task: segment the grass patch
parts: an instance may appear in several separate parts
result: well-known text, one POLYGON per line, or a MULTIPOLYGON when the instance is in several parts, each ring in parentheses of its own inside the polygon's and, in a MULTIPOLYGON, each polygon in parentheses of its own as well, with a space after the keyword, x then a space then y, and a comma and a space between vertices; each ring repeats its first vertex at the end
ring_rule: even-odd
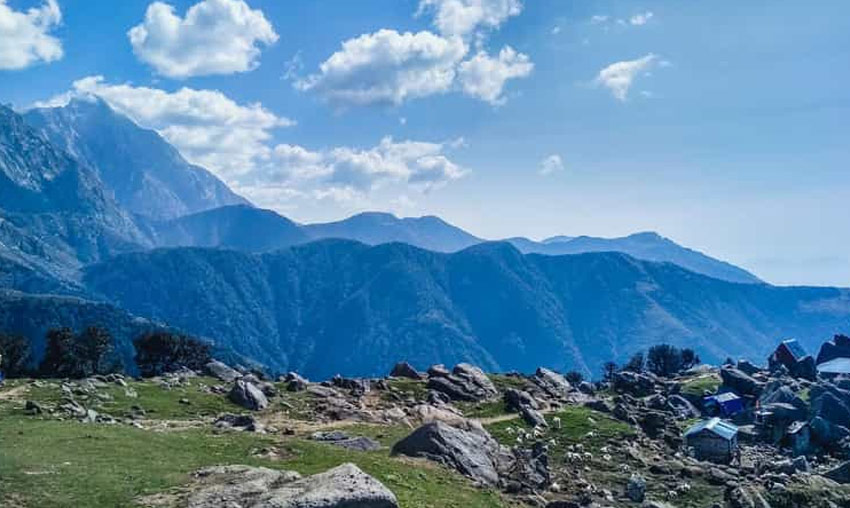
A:
POLYGON ((521 390, 527 390, 531 384, 529 380, 523 377, 500 374, 489 374, 488 376, 493 383, 500 391, 504 391, 510 388, 521 390))
MULTIPOLYGON (((561 429, 556 429, 551 426, 546 435, 546 439, 555 438, 558 444, 550 456, 557 457, 563 455, 567 445, 581 443, 586 447, 593 450, 603 446, 610 440, 626 439, 635 435, 634 431, 629 425, 611 418, 603 414, 584 407, 570 406, 559 412, 546 415, 546 419, 551 423, 556 415, 561 421, 561 429), (591 431, 595 434, 591 437, 587 436, 591 431)), ((515 435, 508 431, 509 426, 515 428, 520 427, 530 430, 530 426, 521 419, 509 420, 511 421, 498 422, 487 426, 487 430, 500 442, 507 445, 515 444, 515 435)))
MULTIPOLYGON (((127 396, 128 390, 121 386, 113 384, 97 388, 97 392, 106 394, 111 398, 104 400, 93 397, 87 400, 80 396, 74 396, 87 406, 92 406, 99 411, 117 417, 130 413, 133 406, 138 406, 144 409, 149 418, 177 420, 213 416, 226 412, 243 412, 242 408, 230 402, 225 395, 210 392, 209 387, 221 383, 213 378, 199 377, 189 379, 188 384, 168 389, 149 381, 128 381, 128 388, 138 397, 127 396)), ((47 381, 44 386, 31 386, 27 398, 40 402, 54 404, 61 400, 62 394, 59 381, 47 381)))
MULTIPOLYGON (((389 378, 387 382, 391 390, 401 397, 406 398, 412 397, 417 400, 424 400, 427 395, 427 384, 425 381, 406 378, 389 378)), ((383 394, 388 396, 390 394, 383 394)))
POLYGON ((509 414, 505 402, 501 399, 497 400, 478 402, 458 402, 454 404, 461 410, 464 416, 468 418, 487 418, 509 414))
POLYGON ((686 382, 682 386, 682 394, 686 396, 699 397, 699 398, 703 397, 706 391, 713 393, 715 393, 722 383, 721 378, 715 374, 696 378, 686 382))
POLYGON ((476 508, 513 506, 497 492, 473 488, 467 480, 453 472, 439 466, 388 457, 388 451, 359 453, 301 439, 233 432, 218 434, 208 430, 189 430, 177 432, 152 432, 119 425, 88 425, 75 422, 33 419, 5 406, 0 412, 0 441, 3 447, 0 456, 0 505, 15 502, 27 507, 58 508, 84 506, 91 508, 131 507, 138 497, 165 491, 186 483, 190 472, 206 466, 221 464, 244 464, 296 470, 304 474, 318 473, 345 462, 352 462, 380 480, 397 495, 402 507, 411 508, 467 507, 476 508), (274 448, 284 458, 278 461, 258 457, 256 451, 274 448))

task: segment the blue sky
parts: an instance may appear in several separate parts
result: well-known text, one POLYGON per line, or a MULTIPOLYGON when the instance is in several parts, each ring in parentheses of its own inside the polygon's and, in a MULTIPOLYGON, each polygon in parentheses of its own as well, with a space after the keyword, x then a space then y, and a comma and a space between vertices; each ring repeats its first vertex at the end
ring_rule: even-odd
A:
POLYGON ((850 47, 850 2, 751 1, 383 0, 362 1, 260 0, 121 1, 79 0, 0 0, 0 25, 13 32, 0 35, 0 100, 22 109, 37 103, 58 104, 72 96, 97 94, 146 127, 157 129, 191 160, 209 168, 256 203, 300 221, 333 220, 367 208, 409 215, 436 214, 482 237, 573 235, 619 236, 648 229, 745 267, 772 283, 850 285, 850 170, 850 105, 848 51, 850 47))

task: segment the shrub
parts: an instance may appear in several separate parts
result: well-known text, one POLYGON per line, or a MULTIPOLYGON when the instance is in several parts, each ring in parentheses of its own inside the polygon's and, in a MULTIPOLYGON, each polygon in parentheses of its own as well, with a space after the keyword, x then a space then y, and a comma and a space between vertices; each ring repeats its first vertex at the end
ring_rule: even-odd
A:
POLYGON ((28 374, 28 369, 31 358, 31 354, 29 341, 21 335, 0 333, 0 355, 2 355, 2 363, 0 363, 0 368, 7 377, 21 377, 28 374))

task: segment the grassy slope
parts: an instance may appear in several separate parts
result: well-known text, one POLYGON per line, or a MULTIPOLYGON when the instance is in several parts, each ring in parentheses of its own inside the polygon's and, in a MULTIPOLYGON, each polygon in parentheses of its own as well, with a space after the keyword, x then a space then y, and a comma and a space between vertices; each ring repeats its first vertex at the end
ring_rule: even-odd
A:
MULTIPOLYGON (((85 506, 91 508, 133 506, 140 496, 172 490, 188 482, 190 473, 205 466, 221 464, 245 464, 295 470, 305 474, 317 473, 346 462, 352 462, 381 481, 397 495, 401 506, 409 508, 472 507, 512 506, 497 493, 473 488, 467 480, 448 470, 430 463, 389 457, 389 450, 367 453, 353 452, 300 438, 234 432, 216 433, 209 428, 162 432, 136 429, 125 425, 95 425, 28 416, 21 409, 23 400, 2 400, 3 392, 17 387, 12 383, 0 389, 0 506, 52 508, 85 506), (262 452, 274 451, 274 460, 262 452)), ((192 418, 198 414, 233 409, 222 398, 189 389, 164 390, 155 385, 130 383, 140 396, 132 401, 148 410, 150 418, 192 418), (179 403, 179 398, 189 398, 189 405, 179 403)), ((373 435, 389 446, 405 434, 404 428, 360 426, 355 429, 363 435, 373 435)), ((115 387, 115 401, 104 402, 103 409, 112 405, 111 414, 119 415, 129 401, 124 400, 115 387)), ((47 387, 27 394, 34 399, 36 394, 48 401, 53 397, 47 387)))

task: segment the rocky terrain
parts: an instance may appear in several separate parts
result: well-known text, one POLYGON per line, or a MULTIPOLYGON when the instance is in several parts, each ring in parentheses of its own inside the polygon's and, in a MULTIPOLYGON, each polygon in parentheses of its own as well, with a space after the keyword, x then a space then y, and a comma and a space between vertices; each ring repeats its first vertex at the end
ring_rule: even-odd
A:
POLYGON ((80 380, 10 380, 0 388, 0 496, 3 506, 288 507, 424 507, 529 506, 554 508, 579 507, 829 507, 850 505, 850 388, 848 379, 821 379, 805 359, 792 369, 773 359, 768 370, 746 361, 717 368, 701 366, 666 379, 642 372, 618 371, 606 382, 572 384, 556 372, 543 368, 530 375, 509 374, 488 375, 473 365, 433 366, 423 373, 402 362, 385 378, 336 378, 314 383, 292 372, 273 381, 214 361, 203 372, 181 371, 141 381, 116 374, 80 380), (739 450, 730 465, 697 460, 683 439, 683 431, 710 411, 703 398, 719 391, 735 393, 744 401, 743 410, 731 418, 739 424, 739 450), (811 426, 811 437, 802 448, 785 440, 795 421, 811 426), (766 411, 775 416, 770 422, 757 420, 766 411))

